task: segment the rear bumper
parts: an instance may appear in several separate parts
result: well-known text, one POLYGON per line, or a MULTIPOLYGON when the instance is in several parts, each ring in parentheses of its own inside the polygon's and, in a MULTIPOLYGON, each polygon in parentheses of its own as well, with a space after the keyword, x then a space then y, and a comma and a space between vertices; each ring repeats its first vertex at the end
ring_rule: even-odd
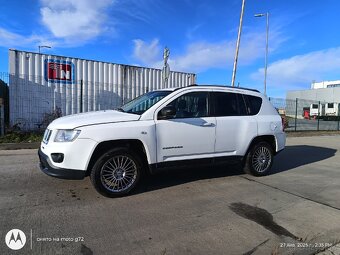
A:
POLYGON ((39 147, 38 154, 40 162, 39 166, 41 170, 41 171, 50 176, 56 177, 57 178, 64 179, 79 180, 84 179, 86 171, 80 170, 69 169, 59 168, 52 165, 48 156, 42 152, 40 148, 39 147))
POLYGON ((276 142, 276 153, 280 152, 281 151, 285 148, 286 142, 286 136, 285 132, 282 132, 275 134, 276 142))

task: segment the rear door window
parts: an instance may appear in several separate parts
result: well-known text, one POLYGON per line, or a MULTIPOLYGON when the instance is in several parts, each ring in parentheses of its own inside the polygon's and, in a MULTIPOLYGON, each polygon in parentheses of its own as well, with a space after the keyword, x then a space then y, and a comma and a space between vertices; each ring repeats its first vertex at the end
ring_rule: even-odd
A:
POLYGON ((247 115, 247 114, 244 101, 241 94, 236 93, 224 92, 213 92, 212 94, 213 98, 212 103, 213 101, 214 109, 214 116, 218 117, 225 116, 242 116, 247 115))

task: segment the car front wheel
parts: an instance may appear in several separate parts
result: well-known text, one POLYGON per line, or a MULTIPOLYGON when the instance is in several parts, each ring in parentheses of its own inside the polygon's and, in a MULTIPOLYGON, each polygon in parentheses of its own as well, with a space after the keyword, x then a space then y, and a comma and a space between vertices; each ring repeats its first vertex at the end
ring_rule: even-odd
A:
POLYGON ((267 174, 271 169, 273 162, 273 150, 271 146, 266 142, 260 142, 252 146, 247 155, 245 160, 244 171, 249 174, 251 174, 257 176, 263 176, 267 174))
POLYGON ((124 148, 118 148, 109 151, 105 153, 98 159, 93 168, 91 174, 90 178, 92 183, 98 192, 103 195, 109 197, 118 197, 126 195, 135 188, 138 183, 141 176, 142 170, 142 164, 140 159, 138 156, 124 148))

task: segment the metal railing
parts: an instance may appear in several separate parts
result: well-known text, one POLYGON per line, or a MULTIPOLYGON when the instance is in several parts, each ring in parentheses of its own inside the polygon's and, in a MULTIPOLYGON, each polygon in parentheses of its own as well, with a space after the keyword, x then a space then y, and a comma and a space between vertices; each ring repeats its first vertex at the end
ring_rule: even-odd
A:
MULTIPOLYGON (((124 103, 143 93, 147 92, 148 87, 142 87, 136 91, 132 92, 129 84, 111 83, 97 83, 79 80, 74 82, 74 84, 55 84, 41 85, 43 77, 12 77, 7 73, 0 73, 0 79, 9 85, 10 96, 7 99, 0 95, 5 103, 0 104, 0 135, 7 131, 6 126, 11 130, 43 130, 54 119, 61 116, 78 113, 99 110, 113 109, 119 107, 124 103), (8 120, 8 110, 10 115, 8 120)), ((328 102, 299 99, 294 100, 281 98, 275 98, 269 97, 270 101, 284 119, 286 131, 303 131, 340 130, 340 106, 339 102, 328 102)))
POLYGON ((286 129, 284 130, 291 131, 340 131, 340 104, 336 102, 315 101, 296 98, 295 100, 290 99, 274 98, 269 98, 270 101, 280 114, 286 121, 286 129))
POLYGON ((3 136, 5 133, 5 127, 4 112, 4 107, 2 103, 2 98, 0 98, 0 136, 3 136))

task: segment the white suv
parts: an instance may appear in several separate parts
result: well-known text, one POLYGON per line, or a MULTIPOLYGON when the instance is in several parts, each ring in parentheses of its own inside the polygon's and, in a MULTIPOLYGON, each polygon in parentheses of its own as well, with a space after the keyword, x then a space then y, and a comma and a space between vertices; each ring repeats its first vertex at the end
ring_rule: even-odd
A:
POLYGON ((266 175, 271 168, 273 161, 273 156, 284 148, 286 138, 280 116, 265 96, 254 90, 228 87, 224 86, 190 86, 185 88, 173 89, 164 89, 147 93, 135 99, 118 109, 86 113, 63 117, 54 121, 48 126, 39 150, 40 166, 41 170, 51 176, 67 179, 82 179, 88 175, 97 191, 106 196, 113 197, 125 195, 135 188, 142 176, 147 172, 151 173, 177 166, 218 163, 237 160, 241 162, 246 172, 258 176, 266 175))

